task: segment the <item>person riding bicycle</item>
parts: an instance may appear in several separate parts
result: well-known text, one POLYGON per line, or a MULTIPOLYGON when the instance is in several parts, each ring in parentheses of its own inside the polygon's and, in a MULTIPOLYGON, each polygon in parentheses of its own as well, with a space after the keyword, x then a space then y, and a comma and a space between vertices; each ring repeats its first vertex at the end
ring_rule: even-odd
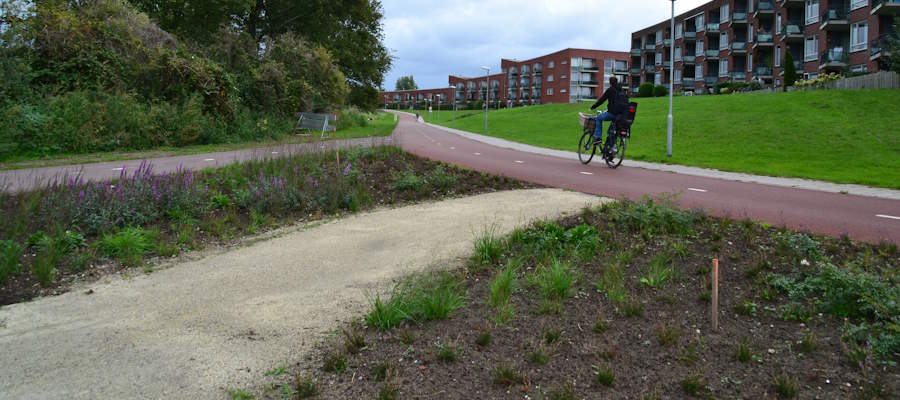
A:
POLYGON ((594 110, 606 102, 608 102, 607 111, 600 113, 595 119, 596 123, 593 136, 596 141, 602 143, 602 121, 615 121, 618 116, 624 113, 628 105, 628 101, 627 96, 622 88, 618 85, 618 81, 616 77, 609 77, 610 86, 590 109, 594 110))

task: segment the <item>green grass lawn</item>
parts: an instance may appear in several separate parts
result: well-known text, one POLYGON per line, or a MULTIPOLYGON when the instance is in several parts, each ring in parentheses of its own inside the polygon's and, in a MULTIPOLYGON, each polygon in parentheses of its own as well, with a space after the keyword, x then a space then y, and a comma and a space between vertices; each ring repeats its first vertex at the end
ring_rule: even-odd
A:
MULTIPOLYGON (((900 190, 900 90, 873 90, 851 91, 828 90, 785 93, 682 97, 675 97, 673 158, 666 158, 666 133, 668 98, 634 98, 640 104, 625 159, 687 165, 773 176, 798 177, 844 183, 856 183, 900 190)), ((489 135, 531 145, 575 152, 581 132, 577 117, 578 111, 589 111, 589 103, 534 106, 493 111, 489 115, 489 135)), ((483 133, 483 120, 478 113, 458 112, 454 127, 476 133, 483 133)), ((436 123, 450 127, 450 119, 444 118, 436 123)))
MULTIPOLYGON (((53 166, 114 161, 197 154, 238 150, 250 148, 274 146, 307 142, 319 140, 319 134, 314 133, 310 136, 303 136, 286 134, 276 139, 233 143, 226 143, 177 147, 163 147, 152 150, 142 151, 130 151, 95 153, 71 155, 61 155, 38 159, 28 158, 11 159, 5 162, 0 162, 0 170, 7 170, 53 166)), ((370 121, 367 126, 355 126, 337 130, 332 137, 336 139, 347 139, 377 136, 389 136, 397 125, 393 114, 380 112, 373 115, 374 119, 370 121)))

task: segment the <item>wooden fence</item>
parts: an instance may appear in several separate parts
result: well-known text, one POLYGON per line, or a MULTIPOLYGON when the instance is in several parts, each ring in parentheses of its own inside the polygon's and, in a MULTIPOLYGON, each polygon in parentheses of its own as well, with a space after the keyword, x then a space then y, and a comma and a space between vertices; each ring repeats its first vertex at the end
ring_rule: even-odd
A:
POLYGON ((900 75, 892 71, 880 71, 880 72, 859 76, 847 78, 827 83, 823 86, 830 89, 895 89, 900 88, 900 75))

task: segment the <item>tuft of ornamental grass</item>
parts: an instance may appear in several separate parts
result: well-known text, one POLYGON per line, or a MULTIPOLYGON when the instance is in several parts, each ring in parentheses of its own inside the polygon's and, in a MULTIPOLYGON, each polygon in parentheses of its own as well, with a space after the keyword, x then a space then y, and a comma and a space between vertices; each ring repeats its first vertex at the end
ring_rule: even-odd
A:
POLYGON ((741 303, 734 306, 734 310, 737 314, 745 316, 755 316, 757 312, 757 308, 758 308, 757 304, 748 300, 746 300, 741 303))
POLYGON ((317 380, 312 377, 304 375, 300 375, 295 378, 294 387, 296 397, 300 399, 305 399, 312 398, 318 395, 319 393, 317 380))
POLYGON ((544 303, 544 309, 560 308, 562 300, 571 297, 574 293, 576 279, 576 274, 569 263, 556 260, 554 260, 551 265, 541 265, 537 270, 530 278, 532 284, 537 287, 539 293, 544 303))
POLYGON ((254 396, 248 392, 244 390, 240 389, 233 389, 228 392, 231 399, 234 400, 253 400, 254 396))
POLYGON ((619 263, 613 263, 606 266, 601 273, 600 278, 595 284, 597 291, 606 295, 607 299, 613 302, 621 302, 627 298, 627 292, 624 285, 625 276, 623 264, 619 263))
POLYGON ((786 373, 782 373, 774 378, 774 389, 779 398, 786 399, 791 399, 796 397, 798 393, 798 385, 797 381, 786 373))
POLYGON ((496 227, 491 227, 484 230, 480 235, 476 237, 474 245, 473 253, 471 257, 471 264, 477 269, 487 265, 492 265, 499 261, 504 248, 504 241, 498 236, 496 227))
POLYGON ((346 370, 347 366, 347 362, 346 358, 343 354, 336 352, 327 355, 323 361, 323 365, 322 369, 326 372, 338 374, 342 374, 346 370))
POLYGON ((550 345, 557 343, 561 339, 562 331, 558 329, 551 329, 544 332, 543 337, 545 344, 550 345))
POLYGON ((751 346, 749 340, 745 339, 742 339, 736 344, 735 355, 736 360, 742 363, 746 363, 752 360, 753 356, 751 346))
POLYGON ((376 397, 376 400, 396 400, 399 393, 399 389, 395 385, 391 384, 384 384, 379 391, 376 397))
POLYGON ((658 341, 661 345, 666 347, 670 347, 676 344, 680 335, 680 331, 677 326, 672 326, 665 324, 657 326, 654 333, 658 341))
POLYGON ((535 364, 542 365, 546 365, 550 360, 550 355, 542 348, 538 348, 527 355, 528 362, 535 364))
POLYGON ((640 301, 630 297, 628 297, 623 301, 618 303, 617 308, 618 312, 622 315, 626 317, 642 317, 644 314, 644 305, 640 301))
POLYGON ((459 353, 459 349, 454 345, 437 343, 436 346, 437 352, 437 356, 438 360, 444 363, 450 363, 454 362, 458 359, 459 353))
POLYGON ((518 261, 510 261, 496 274, 489 287, 488 303, 496 309, 497 315, 495 318, 496 322, 502 324, 511 320, 514 315, 514 311, 513 306, 510 302, 511 297, 515 290, 517 285, 516 278, 516 272, 520 265, 518 261))
POLYGON ((600 334, 604 333, 608 328, 608 323, 602 315, 598 315, 592 327, 592 331, 595 333, 600 334))
POLYGON ((640 283, 652 288, 659 288, 669 281, 672 280, 676 273, 671 256, 662 252, 652 259, 648 273, 644 276, 640 278, 640 283))
POLYGON ((703 377, 699 374, 693 374, 686 377, 680 381, 680 386, 685 393, 690 396, 695 396, 704 388, 703 377))
POLYGON ((24 250, 22 246, 11 240, 0 240, 0 284, 3 284, 8 278, 21 272, 21 258, 24 250))
POLYGON ((804 335, 800 342, 798 343, 797 348, 800 352, 808 354, 814 352, 818 347, 819 342, 816 334, 812 331, 807 331, 804 335))
POLYGON ((505 386, 510 386, 514 384, 520 384, 524 383, 524 375, 520 372, 509 365, 504 363, 500 363, 492 369, 492 375, 494 383, 505 386))
POLYGON ((372 310, 365 317, 366 325, 385 331, 392 329, 405 322, 420 323, 429 321, 446 319, 456 310, 462 307, 465 302, 462 282, 459 276, 449 273, 443 273, 435 275, 426 275, 410 278, 396 287, 390 297, 385 301, 380 295, 375 298, 372 304, 372 310))
POLYGON ((574 400, 578 399, 574 389, 571 385, 567 385, 561 388, 556 388, 552 389, 545 394, 545 399, 550 400, 574 400))
POLYGON ((108 234, 104 235, 100 242, 100 249, 104 255, 118 259, 123 265, 130 266, 136 266, 142 263, 144 257, 147 252, 155 247, 156 233, 141 228, 129 227, 112 234, 108 234))
POLYGON ((389 359, 377 364, 373 367, 371 375, 373 379, 378 382, 383 382, 389 377, 393 370, 393 366, 389 359))
POLYGON ((615 374, 609 366, 599 367, 595 372, 596 376, 596 382, 600 385, 607 387, 613 387, 615 384, 615 374))
POLYGON ((485 331, 480 333, 479 333, 475 341, 476 345, 483 348, 489 346, 492 342, 492 336, 490 332, 485 331))
POLYGON ((345 349, 348 354, 357 354, 361 350, 366 347, 365 337, 360 332, 355 329, 343 329, 343 335, 345 339, 345 349))

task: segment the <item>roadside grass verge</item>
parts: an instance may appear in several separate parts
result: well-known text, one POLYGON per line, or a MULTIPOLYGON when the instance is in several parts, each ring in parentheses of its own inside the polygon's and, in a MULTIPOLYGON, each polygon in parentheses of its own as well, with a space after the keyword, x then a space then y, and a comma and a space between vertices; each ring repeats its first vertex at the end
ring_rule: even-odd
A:
MULTIPOLYGON (((845 110, 878 110, 896 108, 900 103, 900 90, 823 90, 785 93, 679 97, 675 99, 673 158, 666 157, 667 98, 632 98, 640 104, 626 155, 626 166, 629 159, 663 163, 669 163, 772 176, 795 177, 900 189, 900 135, 896 135, 898 119, 894 112, 876 112, 863 118, 848 117, 845 110)), ((577 112, 589 112, 590 103, 552 104, 490 111, 488 135, 545 148, 574 151, 581 133, 577 118, 577 112)), ((453 124, 457 129, 483 134, 483 119, 474 114, 469 117, 458 117, 453 124)), ((439 125, 450 126, 449 120, 442 120, 439 125)))
POLYGON ((121 267, 143 267, 146 272, 152 271, 152 261, 215 245, 232 244, 246 237, 289 224, 326 218, 373 208, 498 190, 530 187, 520 182, 429 161, 404 153, 396 147, 346 149, 339 152, 341 164, 337 165, 335 154, 309 154, 235 164, 220 168, 195 171, 182 169, 175 173, 155 174, 151 164, 144 164, 136 170, 123 170, 119 178, 100 182, 84 182, 77 178, 61 178, 31 192, 17 193, 0 192, 0 261, 0 305, 14 303, 51 291, 57 293, 76 276, 96 277, 96 271, 113 271, 121 267), (392 177, 402 175, 416 185, 397 185, 392 177))
MULTIPOLYGON (((319 369, 296 371, 332 384, 321 388, 324 397, 373 398, 388 384, 400 398, 424 397, 437 392, 447 399, 528 397, 533 398, 565 398, 600 397, 659 398, 661 392, 676 396, 726 397, 739 391, 742 397, 890 398, 900 390, 900 334, 896 328, 900 255, 891 244, 870 245, 843 239, 816 237, 744 221, 739 223, 708 216, 698 210, 676 210, 669 198, 609 204, 552 222, 538 222, 496 239, 499 248, 489 262, 475 257, 455 271, 415 276, 397 286, 390 296, 376 297, 364 321, 365 348, 355 353, 324 344, 346 360, 346 368, 339 373, 319 369), (720 259, 720 331, 711 333, 708 304, 697 297, 711 286, 709 267, 713 258, 720 259), (429 314, 423 311, 426 297, 445 299, 437 302, 445 312, 429 314), (384 360, 391 360, 390 379, 379 369, 384 360), (785 370, 804 372, 782 375, 785 370)), ((277 393, 263 388, 263 398, 277 398, 277 393)))
MULTIPOLYGON (((312 134, 308 136, 292 135, 288 131, 267 138, 258 140, 173 147, 159 147, 151 150, 137 151, 118 151, 77 154, 50 155, 45 157, 15 156, 0 161, 0 170, 10 170, 80 164, 129 160, 136 160, 172 156, 178 156, 282 146, 301 143, 320 142, 320 135, 312 134)), ((397 126, 393 114, 381 112, 375 113, 354 113, 360 117, 354 117, 356 122, 343 126, 339 126, 338 130, 325 139, 348 139, 385 136, 390 136, 397 126)))

